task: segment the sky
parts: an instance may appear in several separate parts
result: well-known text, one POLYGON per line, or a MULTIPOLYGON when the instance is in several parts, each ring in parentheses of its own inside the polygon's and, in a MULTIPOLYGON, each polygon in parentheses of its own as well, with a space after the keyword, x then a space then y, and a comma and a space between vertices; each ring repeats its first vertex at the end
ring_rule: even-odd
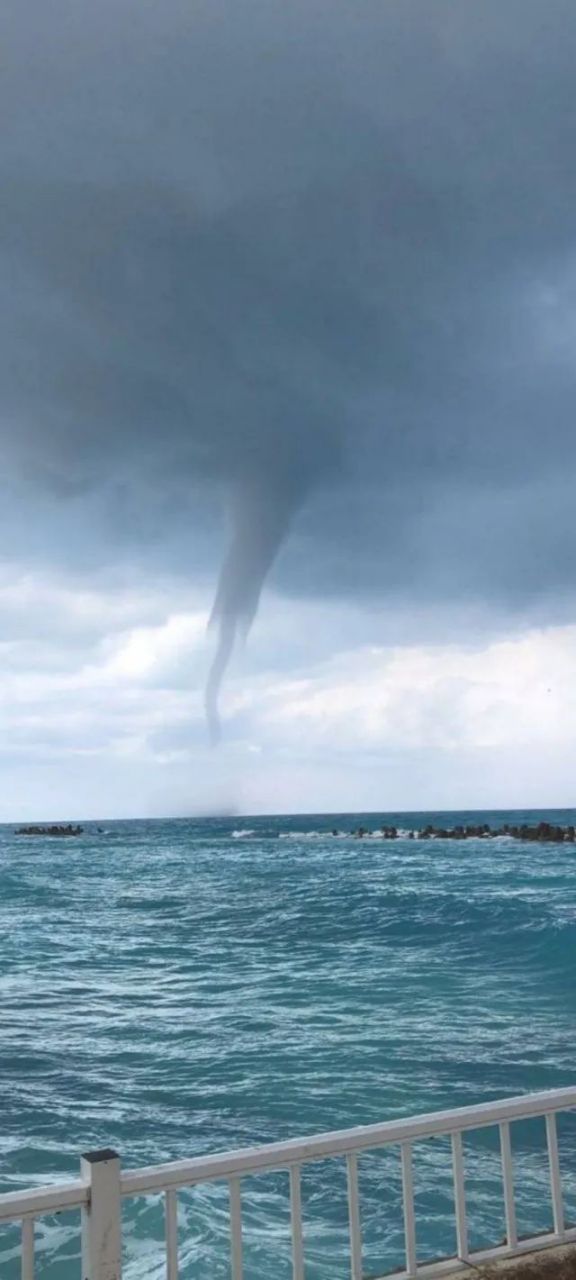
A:
POLYGON ((164 0, 23 0, 1 12, 0 269, 0 820, 193 814, 573 805, 576 753, 575 427, 576 177, 576 10, 571 0, 164 0))

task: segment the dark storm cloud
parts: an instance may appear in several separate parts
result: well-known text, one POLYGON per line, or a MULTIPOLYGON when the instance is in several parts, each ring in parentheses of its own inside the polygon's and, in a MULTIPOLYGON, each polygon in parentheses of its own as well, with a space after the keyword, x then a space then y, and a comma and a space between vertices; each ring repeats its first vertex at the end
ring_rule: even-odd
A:
POLYGON ((568 0, 418 0, 285 3, 71 3, 25 3, 3 20, 4 84, 2 162, 2 462, 22 510, 22 484, 87 508, 113 491, 150 510, 155 539, 165 544, 186 496, 223 483, 231 492, 232 543, 215 600, 223 663, 239 622, 250 623, 266 573, 292 522, 296 530, 280 568, 287 589, 449 597, 462 592, 508 608, 545 593, 550 605, 571 593, 575 544, 567 484, 575 464, 574 395, 576 11, 568 0))

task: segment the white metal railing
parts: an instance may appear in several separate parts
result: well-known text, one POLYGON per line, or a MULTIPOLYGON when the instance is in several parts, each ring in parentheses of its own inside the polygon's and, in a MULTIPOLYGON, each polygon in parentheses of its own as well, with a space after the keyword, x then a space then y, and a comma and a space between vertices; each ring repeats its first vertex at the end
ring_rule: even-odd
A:
POLYGON ((177 1195, 184 1188, 225 1180, 229 1189, 230 1268, 232 1280, 244 1280, 241 1177, 281 1170, 289 1173, 290 1217, 293 1280, 304 1280, 305 1262, 301 1188, 301 1166, 320 1160, 342 1158, 346 1161, 351 1280, 363 1280, 363 1254, 358 1174, 359 1154, 397 1145, 401 1153, 405 1270, 396 1279, 441 1276, 467 1264, 488 1261, 576 1239, 576 1228, 566 1227, 556 1125, 556 1114, 576 1108, 576 1087, 535 1094, 357 1128, 122 1172, 118 1155, 112 1149, 88 1154, 81 1159, 81 1180, 0 1196, 0 1223, 21 1222, 21 1280, 35 1280, 34 1224, 37 1217, 76 1208, 82 1212, 82 1280, 121 1280, 121 1199, 162 1193, 164 1197, 166 1265, 166 1280, 178 1280, 177 1195), (414 1142, 440 1136, 451 1138, 457 1256, 432 1263, 417 1263, 417 1226, 413 1190, 412 1149, 414 1142), (491 1126, 499 1126, 506 1242, 489 1249, 470 1253, 462 1133, 491 1126), (517 1233, 510 1125, 537 1116, 545 1119, 553 1230, 520 1241, 517 1233))

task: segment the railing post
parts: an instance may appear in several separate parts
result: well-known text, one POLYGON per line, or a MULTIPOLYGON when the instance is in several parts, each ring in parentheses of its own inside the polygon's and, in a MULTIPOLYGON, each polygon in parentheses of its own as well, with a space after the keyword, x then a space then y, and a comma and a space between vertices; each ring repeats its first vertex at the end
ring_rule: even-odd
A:
POLYGON ((82 1280, 121 1280, 121 1257, 122 1253, 121 1222, 120 1159, 116 1152, 109 1149, 84 1154, 81 1158, 81 1176, 90 1186, 88 1206, 82 1210, 82 1280))

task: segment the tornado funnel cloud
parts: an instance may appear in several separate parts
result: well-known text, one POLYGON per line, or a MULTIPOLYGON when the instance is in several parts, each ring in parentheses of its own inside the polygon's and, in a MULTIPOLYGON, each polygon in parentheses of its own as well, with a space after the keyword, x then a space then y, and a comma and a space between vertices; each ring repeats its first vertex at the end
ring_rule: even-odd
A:
POLYGON ((222 680, 232 655, 236 634, 236 623, 231 619, 222 618, 219 623, 219 631, 215 654, 210 669, 205 690, 205 711, 210 743, 215 747, 221 741, 221 724, 219 708, 219 693, 222 680))
POLYGON ((221 739, 221 725, 219 705, 222 682, 232 656, 238 632, 248 632, 256 612, 264 581, 286 534, 297 500, 293 492, 287 492, 278 483, 262 480, 239 484, 234 495, 232 511, 232 527, 229 549, 222 567, 209 626, 217 629, 216 649, 205 687, 205 710, 210 740, 215 746, 221 739))

